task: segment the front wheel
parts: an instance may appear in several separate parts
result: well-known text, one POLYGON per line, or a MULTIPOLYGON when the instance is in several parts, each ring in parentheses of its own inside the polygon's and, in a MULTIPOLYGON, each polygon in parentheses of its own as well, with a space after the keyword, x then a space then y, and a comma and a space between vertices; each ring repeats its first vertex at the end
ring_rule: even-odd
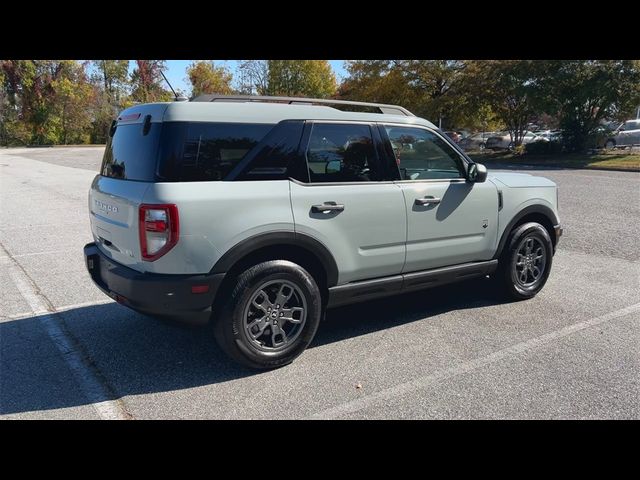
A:
POLYGON ((504 252, 499 261, 499 265, 496 275, 496 279, 511 298, 518 300, 533 298, 544 286, 549 276, 553 257, 553 246, 548 232, 541 224, 530 222, 517 227, 512 234, 504 252))
POLYGON ((215 320, 214 333, 217 343, 232 359, 252 368, 263 369, 276 368, 290 363, 305 350, 314 337, 320 321, 322 309, 322 296, 314 278, 305 270, 293 262, 282 260, 275 260, 261 263, 246 270, 237 277, 235 286, 228 301, 215 320))

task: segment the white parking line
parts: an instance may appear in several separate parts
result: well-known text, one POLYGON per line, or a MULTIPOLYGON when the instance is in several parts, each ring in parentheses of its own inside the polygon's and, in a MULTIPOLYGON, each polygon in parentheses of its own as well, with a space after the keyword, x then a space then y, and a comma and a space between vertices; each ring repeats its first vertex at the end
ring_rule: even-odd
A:
POLYGON ((640 312, 640 303, 638 303, 592 319, 576 323, 560 329, 531 339, 494 352, 486 356, 445 369, 433 373, 380 391, 313 414, 310 418, 323 419, 334 419, 344 415, 354 413, 382 401, 388 401, 411 391, 423 388, 440 381, 448 379, 483 367, 499 361, 509 356, 521 354, 542 347, 559 339, 580 331, 633 313, 640 312))
POLYGON ((66 333, 63 325, 55 314, 55 310, 41 293, 37 287, 14 260, 7 256, 1 259, 2 263, 7 264, 9 276, 31 309, 33 315, 39 312, 44 314, 39 315, 38 319, 70 368, 78 384, 101 419, 114 420, 123 420, 132 418, 125 410, 119 400, 104 400, 112 396, 96 375, 86 363, 81 352, 73 338, 66 333))
MULTIPOLYGON (((59 307, 55 307, 55 311, 54 314, 56 314, 75 309, 88 307, 102 305, 116 302, 111 299, 107 298, 102 300, 72 304, 59 307)), ((16 314, 9 315, 2 318, 10 320, 19 320, 32 317, 43 314, 50 314, 52 311, 44 309, 44 310, 24 312, 16 314)), ((0 261, 2 258, 0 256, 0 261)))

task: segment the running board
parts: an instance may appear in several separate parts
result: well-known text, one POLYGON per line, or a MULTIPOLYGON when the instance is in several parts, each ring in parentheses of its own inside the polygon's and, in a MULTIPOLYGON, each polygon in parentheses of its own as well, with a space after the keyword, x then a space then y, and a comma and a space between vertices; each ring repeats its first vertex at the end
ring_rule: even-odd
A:
POLYGON ((493 272, 497 268, 498 260, 493 260, 470 263, 422 271, 396 275, 369 280, 354 282, 329 288, 329 294, 328 307, 334 307, 402 293, 425 289, 487 275, 493 272))

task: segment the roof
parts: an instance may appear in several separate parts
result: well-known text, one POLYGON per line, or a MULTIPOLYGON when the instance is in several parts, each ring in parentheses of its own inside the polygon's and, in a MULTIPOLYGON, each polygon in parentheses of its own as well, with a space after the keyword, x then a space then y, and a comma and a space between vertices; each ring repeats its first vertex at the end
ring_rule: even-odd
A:
POLYGON ((394 115, 375 113, 342 111, 332 107, 323 105, 246 102, 176 102, 143 104, 132 106, 121 113, 120 117, 128 116, 139 113, 141 117, 151 113, 153 122, 166 121, 222 122, 241 123, 258 123, 275 124, 285 120, 320 120, 353 121, 384 122, 420 125, 435 128, 432 123, 419 117, 402 115, 394 115))

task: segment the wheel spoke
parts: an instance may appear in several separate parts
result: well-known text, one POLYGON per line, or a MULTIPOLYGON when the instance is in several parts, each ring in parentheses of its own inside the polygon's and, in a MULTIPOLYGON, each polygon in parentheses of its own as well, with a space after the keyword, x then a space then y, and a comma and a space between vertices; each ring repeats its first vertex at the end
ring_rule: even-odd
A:
POLYGON ((272 347, 276 347, 281 345, 287 343, 287 336, 283 329, 282 329, 280 325, 274 323, 271 326, 271 333, 272 347))
POLYGON ((293 288, 286 284, 282 284, 276 296, 275 304, 277 308, 281 308, 286 304, 293 294, 294 292, 293 288))
POLYGON ((302 332, 307 319, 307 301, 300 288, 294 282, 287 280, 270 280, 257 287, 244 309, 244 330, 247 338, 252 345, 260 350, 281 350, 297 339, 302 332))
POLYGON ((252 338, 256 340, 265 333, 263 332, 269 324, 266 318, 264 316, 263 318, 257 319, 253 321, 247 325, 247 331, 252 338), (254 332, 254 327, 257 327, 257 332, 254 332))
POLYGON ((528 269, 526 268, 519 273, 519 278, 522 283, 526 283, 528 273, 528 269))
POLYGON ((525 242, 525 251, 527 255, 532 253, 531 252, 533 247, 533 238, 528 238, 525 242))
POLYGON ((304 308, 300 307, 295 307, 288 309, 282 309, 281 312, 282 316, 280 318, 283 322, 286 321, 294 324, 301 323, 304 317, 304 308))
POLYGON ((534 279, 535 280, 537 280, 541 273, 541 271, 539 267, 535 266, 531 266, 530 269, 531 272, 534 279))

